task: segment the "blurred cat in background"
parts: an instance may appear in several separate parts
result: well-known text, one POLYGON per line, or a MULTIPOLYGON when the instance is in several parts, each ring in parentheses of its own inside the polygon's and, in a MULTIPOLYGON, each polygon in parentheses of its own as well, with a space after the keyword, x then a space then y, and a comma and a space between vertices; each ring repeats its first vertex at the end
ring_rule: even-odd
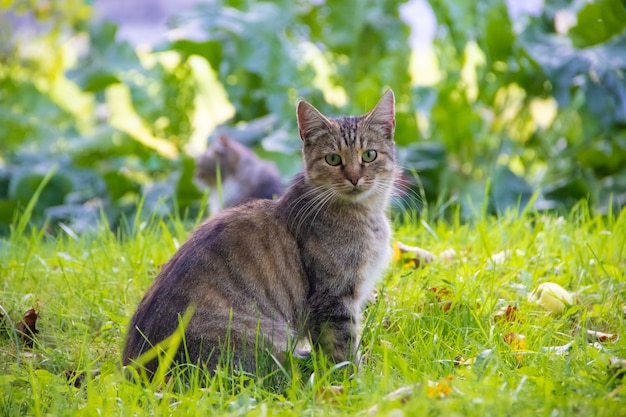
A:
POLYGON ((195 177, 202 185, 210 187, 209 202, 210 213, 215 213, 224 208, 232 207, 256 199, 272 199, 281 195, 284 191, 279 173, 275 165, 258 157, 252 150, 232 139, 227 134, 220 134, 207 149, 204 153, 196 159, 196 170, 195 177), (221 187, 221 197, 218 191, 218 168, 221 187))

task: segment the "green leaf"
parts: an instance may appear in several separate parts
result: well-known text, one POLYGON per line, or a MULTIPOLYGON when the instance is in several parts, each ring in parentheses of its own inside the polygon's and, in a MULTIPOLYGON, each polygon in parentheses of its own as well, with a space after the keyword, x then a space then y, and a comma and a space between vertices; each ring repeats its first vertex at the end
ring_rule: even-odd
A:
POLYGON ((140 191, 140 185, 133 181, 126 175, 118 170, 111 170, 103 174, 103 178, 107 186, 110 198, 115 201, 123 197, 128 193, 136 193, 140 191))
POLYGON ((574 45, 579 48, 582 48, 602 43, 612 37, 623 32, 626 27, 626 8, 621 0, 598 0, 596 1, 587 3, 580 11, 577 16, 578 20, 577 25, 569 31, 569 35, 574 45))
POLYGON ((183 210, 199 199, 202 195, 193 182, 193 180, 195 169, 195 163, 194 159, 184 154, 181 159, 181 171, 177 182, 176 191, 176 196, 179 209, 183 210))
POLYGON ((206 59, 214 70, 219 70, 222 59, 222 46, 220 42, 214 40, 210 40, 201 42, 183 39, 173 42, 168 49, 174 50, 180 52, 184 57, 188 57, 191 55, 197 55, 206 59))
POLYGON ((489 58, 493 61, 506 61, 512 54, 512 48, 515 41, 515 38, 506 5, 502 3, 488 9, 484 35, 484 40, 487 50, 489 58))
POLYGON ((512 172, 508 166, 498 166, 492 176, 492 183, 489 202, 491 211, 498 213, 502 213, 508 208, 515 207, 519 208, 520 212, 525 208, 533 193, 533 189, 524 178, 519 176, 512 172))
POLYGON ((555 208, 564 208, 571 207, 580 200, 590 198, 591 192, 585 181, 580 178, 570 178, 557 181, 548 185, 543 188, 543 193, 545 200, 553 202, 555 208))
POLYGON ((84 91, 93 92, 97 92, 103 90, 107 87, 111 85, 116 84, 121 82, 119 78, 115 74, 111 73, 103 72, 95 72, 85 79, 82 87, 84 91))

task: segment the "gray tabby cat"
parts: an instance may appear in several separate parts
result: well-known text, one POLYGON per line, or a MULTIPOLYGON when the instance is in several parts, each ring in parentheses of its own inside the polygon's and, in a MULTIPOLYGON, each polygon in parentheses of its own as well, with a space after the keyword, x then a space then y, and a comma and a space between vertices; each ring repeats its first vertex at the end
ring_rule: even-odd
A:
POLYGON ((270 199, 282 195, 283 189, 279 173, 276 167, 273 163, 261 159, 245 146, 230 138, 225 134, 221 134, 196 160, 196 178, 210 187, 209 206, 211 213, 215 213, 221 209, 231 207, 256 199, 270 199), (221 202, 217 190, 217 172, 219 166, 221 189, 221 202))
POLYGON ((190 318, 184 329, 184 339, 176 353, 175 362, 201 364, 210 368, 228 364, 252 373, 256 373, 258 361, 269 353, 282 360, 298 338, 306 337, 314 348, 324 352, 335 361, 351 360, 358 364, 357 350, 361 309, 390 260, 390 226, 386 213, 396 175, 394 134, 395 120, 393 92, 388 90, 371 112, 361 116, 327 118, 304 100, 297 105, 297 119, 303 146, 304 169, 279 200, 258 200, 221 212, 200 226, 165 266, 146 293, 131 321, 123 356, 123 363, 140 365, 151 375, 157 369, 158 359, 144 354, 176 332, 187 311, 190 318))

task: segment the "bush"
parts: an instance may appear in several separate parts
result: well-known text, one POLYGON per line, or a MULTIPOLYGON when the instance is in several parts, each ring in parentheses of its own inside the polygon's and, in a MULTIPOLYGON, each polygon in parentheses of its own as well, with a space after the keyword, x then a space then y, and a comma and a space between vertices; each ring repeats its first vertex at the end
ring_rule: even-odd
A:
POLYGON ((173 25, 195 24, 203 27, 203 39, 179 39, 156 46, 151 52, 139 51, 116 38, 116 27, 110 23, 93 23, 87 3, 53 0, 44 7, 27 1, 5 1, 0 66, 0 230, 5 232, 51 167, 57 167, 34 210, 34 222, 49 218, 82 230, 105 213, 111 225, 138 211, 198 215, 203 197, 192 184, 193 160, 187 155, 198 150, 217 124, 246 122, 272 114, 279 120, 271 134, 249 144, 264 157, 275 160, 286 177, 297 171, 299 142, 293 117, 296 98, 305 97, 327 113, 359 114, 371 106, 384 88, 392 87, 397 93, 397 139, 401 161, 414 192, 422 196, 435 216, 447 216, 459 209, 466 220, 483 211, 495 213, 533 201, 537 209, 567 211, 581 199, 588 199, 599 212, 618 210, 626 203, 626 53, 626 11, 619 0, 570 5, 561 1, 548 1, 538 15, 518 15, 513 21, 503 0, 429 2, 438 23, 432 46, 438 66, 438 80, 425 84, 411 67, 416 55, 409 42, 411 29, 400 17, 401 0, 312 2, 212 1, 180 13, 173 25), (21 13, 37 20, 39 33, 29 38, 11 36, 10 26, 21 13))

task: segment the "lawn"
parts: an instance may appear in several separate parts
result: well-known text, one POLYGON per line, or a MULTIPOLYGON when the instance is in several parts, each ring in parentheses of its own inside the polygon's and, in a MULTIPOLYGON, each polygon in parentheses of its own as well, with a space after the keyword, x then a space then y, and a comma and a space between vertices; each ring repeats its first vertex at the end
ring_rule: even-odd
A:
POLYGON ((417 265, 409 253, 396 252, 396 257, 367 309, 363 337, 364 365, 353 379, 347 366, 332 367, 320 359, 313 362, 312 373, 296 367, 290 375, 280 373, 265 380, 219 373, 204 383, 176 378, 149 384, 132 383, 121 371, 119 358, 126 326, 143 292, 190 231, 189 223, 177 219, 136 221, 116 235, 106 227, 79 237, 66 227, 55 238, 41 231, 27 229, 25 221, 14 224, 12 236, 0 242, 0 305, 4 320, 0 332, 0 416, 42 415, 246 415, 255 416, 278 415, 474 415, 613 416, 626 415, 626 392, 622 378, 626 353, 626 214, 595 216, 581 205, 568 216, 544 215, 530 211, 493 218, 484 216, 470 225, 456 221, 396 220, 394 240, 441 254, 428 264, 417 265), (544 282, 554 282, 573 294, 573 305, 561 305, 562 311, 546 311, 546 300, 538 304, 527 300, 530 292, 544 282), (37 334, 29 341, 27 324, 18 324, 29 308, 35 309, 37 334))

